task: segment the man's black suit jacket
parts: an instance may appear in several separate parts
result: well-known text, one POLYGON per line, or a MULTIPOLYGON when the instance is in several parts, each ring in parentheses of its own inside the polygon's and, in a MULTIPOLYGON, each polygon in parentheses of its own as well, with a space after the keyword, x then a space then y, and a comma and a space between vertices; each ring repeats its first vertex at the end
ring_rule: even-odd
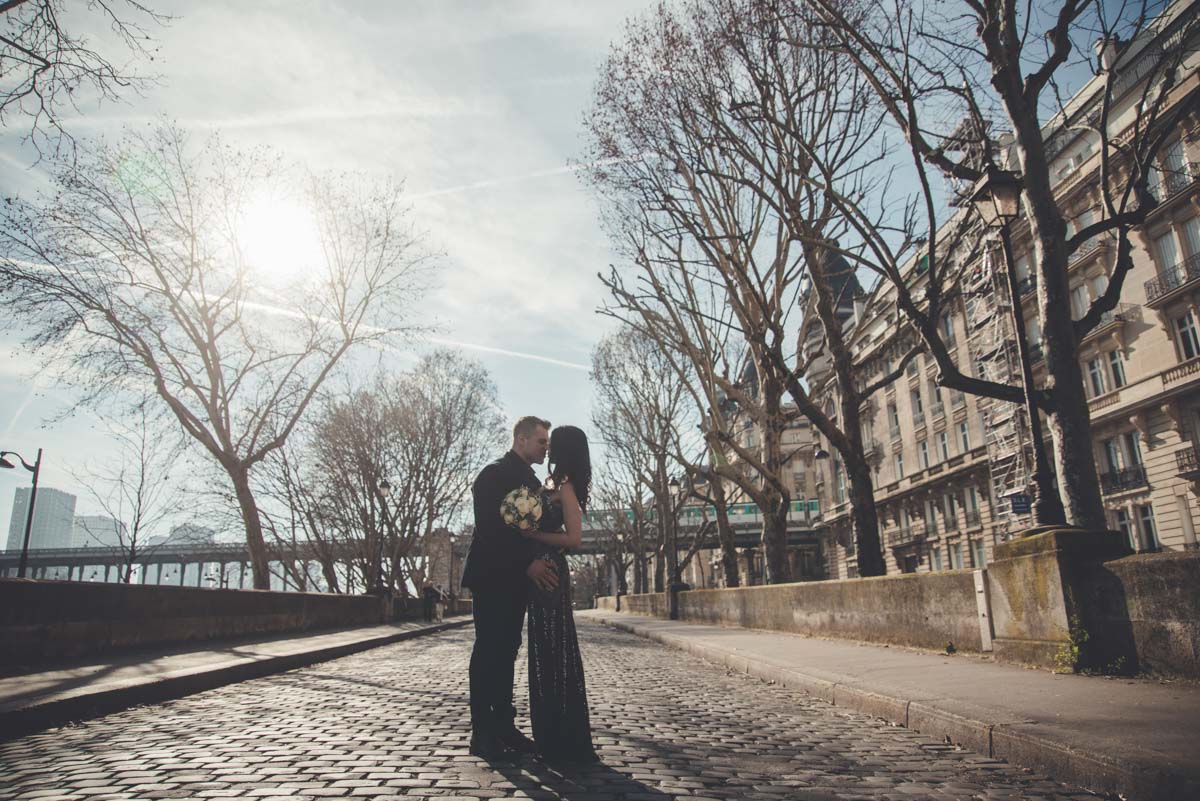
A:
POLYGON ((526 591, 528 579, 525 571, 538 553, 538 541, 524 538, 518 530, 504 523, 500 511, 501 502, 508 493, 524 484, 536 493, 542 487, 531 467, 512 450, 484 468, 477 477, 472 488, 474 507, 475 530, 463 568, 462 585, 474 591, 482 589, 526 591))

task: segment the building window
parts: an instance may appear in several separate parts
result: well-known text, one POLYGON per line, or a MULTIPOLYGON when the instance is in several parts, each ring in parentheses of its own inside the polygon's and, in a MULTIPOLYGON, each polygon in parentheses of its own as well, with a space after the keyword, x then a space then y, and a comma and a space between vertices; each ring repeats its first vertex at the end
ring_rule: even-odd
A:
POLYGON ((1108 471, 1114 473, 1121 469, 1122 463, 1119 444, 1116 438, 1111 438, 1103 441, 1102 444, 1106 466, 1108 471))
POLYGON ((1141 538, 1145 545, 1146 550, 1151 550, 1155 551, 1159 550, 1159 545, 1152 507, 1153 506, 1149 504, 1135 506, 1137 512, 1139 525, 1141 532, 1141 538))
POLYGON ((1159 266, 1159 272, 1164 272, 1171 269, 1179 262, 1178 251, 1173 232, 1169 230, 1154 239, 1154 250, 1159 266))
POLYGON ((845 498, 845 474, 840 464, 834 464, 834 478, 835 500, 838 504, 844 502, 845 498))
POLYGON ((1070 296, 1070 302, 1073 319, 1077 320, 1083 317, 1086 313, 1090 304, 1086 286, 1082 285, 1078 285, 1071 289, 1070 296))
POLYGON ((1182 229, 1184 242, 1188 250, 1190 256, 1200 256, 1200 215, 1189 219, 1183 223, 1182 229))
POLYGON ((919 463, 922 469, 928 469, 930 465, 929 458, 929 450, 927 440, 920 440, 918 443, 918 449, 919 463))
POLYGON ((1108 358, 1109 368, 1114 388, 1120 388, 1126 385, 1126 378, 1123 363, 1123 357, 1119 350, 1108 351, 1108 358))
POLYGON ((922 397, 919 389, 912 389, 910 396, 912 409, 915 415, 923 416, 924 408, 922 397))
POLYGON ((1119 531, 1123 532, 1131 549, 1135 552, 1139 550, 1136 534, 1132 521, 1127 511, 1123 508, 1115 510, 1116 527, 1119 531))
POLYGON ((942 555, 940 547, 932 547, 930 554, 930 558, 931 570, 936 571, 940 571, 944 569, 943 566, 942 555))
POLYGON ((983 540, 974 540, 971 545, 973 561, 973 567, 979 569, 986 566, 986 558, 983 540))
POLYGON ((971 449, 970 440, 969 426, 968 422, 964 421, 959 424, 959 443, 962 452, 967 452, 971 449))
POLYGON ((896 453, 894 459, 896 481, 904 478, 904 466, 902 453, 896 453))
POLYGON ((956 342, 952 316, 950 312, 945 312, 941 317, 941 332, 944 344, 949 348, 955 347, 956 342))
POLYGON ((1121 435, 1124 464, 1128 466, 1142 465, 1142 458, 1137 431, 1128 431, 1121 435))
POLYGON ((1189 360, 1200 355, 1200 338, 1198 334, 1196 322, 1193 314, 1190 310, 1182 316, 1175 318, 1175 327, 1181 355, 1184 360, 1189 360))
POLYGON ((1187 172, 1182 139, 1177 139, 1163 149, 1161 157, 1161 162, 1165 180, 1169 194, 1185 185, 1183 181, 1191 179, 1187 172))
POLYGON ((963 556, 963 549, 961 543, 954 543, 949 546, 951 569, 961 569, 964 567, 963 556))
POLYGON ((1087 370, 1090 390, 1092 398, 1106 393, 1107 389, 1104 372, 1104 367, 1100 356, 1087 361, 1087 370))
POLYGON ((896 404, 888 403, 887 410, 890 432, 892 438, 899 436, 900 432, 900 421, 896 404))
POLYGON ((938 441, 941 460, 944 461, 950 459, 949 439, 949 435, 947 431, 943 431, 938 434, 938 441))

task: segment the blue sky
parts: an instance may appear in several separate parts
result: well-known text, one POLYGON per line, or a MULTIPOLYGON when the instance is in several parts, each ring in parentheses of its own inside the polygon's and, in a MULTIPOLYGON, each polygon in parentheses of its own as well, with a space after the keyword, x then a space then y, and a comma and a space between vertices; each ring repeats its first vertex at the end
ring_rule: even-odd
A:
MULTIPOLYGON (((417 223, 428 231, 430 247, 445 254, 440 283, 425 305, 436 330, 431 341, 456 344, 483 362, 496 380, 507 415, 540 414, 556 422, 589 426, 590 396, 586 368, 591 348, 611 324, 593 313, 602 290, 594 275, 612 260, 592 200, 568 164, 581 153, 581 123, 597 68, 627 17, 651 6, 650 0, 481 2, 422 0, 415 2, 238 2, 215 0, 202 4, 153 0, 154 7, 177 18, 157 35, 161 48, 149 69, 162 77, 147 93, 98 107, 85 105, 68 123, 77 136, 113 135, 124 125, 143 125, 165 115, 200 133, 216 129, 235 143, 268 144, 316 170, 349 170, 405 178, 417 223)), ((103 458, 109 446, 101 425, 87 412, 51 426, 45 422, 71 400, 48 379, 33 378, 39 361, 11 335, 0 335, 0 449, 15 449, 31 459, 39 446, 46 450, 42 484, 74 491, 70 470, 103 458)), ((27 192, 40 184, 32 153, 12 130, 0 132, 0 187, 27 192)), ((0 470, 0 533, 6 534, 14 487, 28 484, 27 472, 0 470)), ((91 33, 101 45, 108 34, 99 27, 91 33)), ((92 511, 81 496, 79 512, 92 511)))

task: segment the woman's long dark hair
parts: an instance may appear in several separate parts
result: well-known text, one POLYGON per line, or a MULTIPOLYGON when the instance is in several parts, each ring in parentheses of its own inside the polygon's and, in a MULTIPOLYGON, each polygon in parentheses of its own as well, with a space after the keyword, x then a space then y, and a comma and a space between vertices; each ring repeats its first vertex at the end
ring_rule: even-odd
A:
POLYGON ((577 427, 564 425, 553 429, 551 434, 548 459, 551 466, 550 476, 556 486, 560 486, 564 480, 569 480, 572 484, 582 510, 586 511, 589 497, 592 474, 588 441, 584 432, 577 427))

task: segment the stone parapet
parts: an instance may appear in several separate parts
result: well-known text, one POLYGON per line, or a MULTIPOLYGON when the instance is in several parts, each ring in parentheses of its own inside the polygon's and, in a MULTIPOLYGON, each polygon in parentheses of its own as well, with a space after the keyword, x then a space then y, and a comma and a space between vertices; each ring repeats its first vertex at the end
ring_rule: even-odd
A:
POLYGON ((325 594, 82 582, 0 579, 0 639, 6 646, 0 650, 0 665, 28 664, 86 656, 126 648, 379 624, 397 616, 387 614, 387 602, 377 596, 325 594))

